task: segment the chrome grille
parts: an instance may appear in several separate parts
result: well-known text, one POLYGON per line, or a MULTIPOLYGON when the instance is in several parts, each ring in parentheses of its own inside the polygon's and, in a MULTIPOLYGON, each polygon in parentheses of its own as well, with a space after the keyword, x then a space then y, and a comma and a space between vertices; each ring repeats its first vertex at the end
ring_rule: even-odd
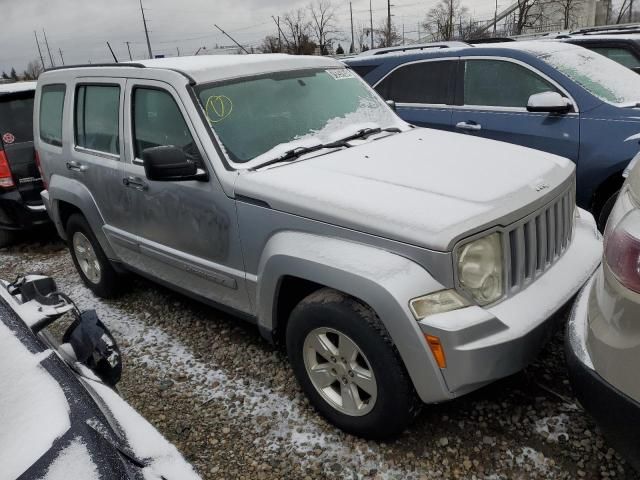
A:
POLYGON ((573 234, 575 195, 573 186, 553 202, 534 214, 509 227, 505 232, 503 238, 503 245, 505 250, 506 284, 508 288, 507 293, 512 293, 522 289, 553 265, 569 246, 573 234))

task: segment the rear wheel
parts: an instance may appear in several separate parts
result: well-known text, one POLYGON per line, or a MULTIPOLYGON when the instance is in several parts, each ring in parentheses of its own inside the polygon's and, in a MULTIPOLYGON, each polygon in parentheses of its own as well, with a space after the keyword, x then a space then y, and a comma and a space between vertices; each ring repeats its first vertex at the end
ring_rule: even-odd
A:
POLYGON ((85 218, 79 214, 73 214, 67 222, 66 233, 70 251, 74 264, 85 285, 98 296, 104 298, 114 297, 119 291, 119 276, 104 253, 85 218))
POLYGON ((347 432, 367 438, 382 439, 399 434, 408 426, 418 412, 420 403, 397 351, 384 327, 374 312, 356 299, 330 289, 322 289, 308 296, 293 310, 287 326, 286 340, 288 355, 298 382, 316 409, 333 424, 347 432))

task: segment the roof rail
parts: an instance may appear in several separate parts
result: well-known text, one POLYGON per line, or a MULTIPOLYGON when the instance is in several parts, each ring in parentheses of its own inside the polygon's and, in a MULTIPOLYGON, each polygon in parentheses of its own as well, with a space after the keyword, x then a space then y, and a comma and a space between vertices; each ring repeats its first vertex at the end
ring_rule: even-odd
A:
POLYGON ((591 35, 604 33, 611 34, 617 34, 636 33, 640 32, 640 24, 622 24, 620 25, 611 25, 585 28, 570 32, 571 34, 580 35, 591 35))
POLYGON ((452 41, 450 42, 436 42, 420 44, 405 45, 389 47, 384 47, 363 52, 359 55, 381 55, 390 53, 414 51, 417 50, 442 49, 461 47, 469 47, 469 43, 458 41, 452 41))
POLYGON ((467 40, 466 42, 471 45, 485 44, 498 43, 511 42, 515 42, 516 40, 512 38, 508 37, 491 37, 487 38, 482 38, 467 40))
POLYGON ((124 67, 145 68, 144 64, 138 63, 98 63, 94 64, 86 64, 66 65, 62 66, 52 67, 45 69, 46 72, 51 71, 64 70, 69 69, 80 68, 103 67, 124 67))

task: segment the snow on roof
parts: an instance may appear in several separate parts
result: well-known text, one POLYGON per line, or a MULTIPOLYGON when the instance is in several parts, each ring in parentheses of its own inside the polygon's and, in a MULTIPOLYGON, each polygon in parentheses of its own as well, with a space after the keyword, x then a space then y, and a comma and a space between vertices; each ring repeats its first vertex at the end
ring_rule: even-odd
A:
POLYGON ((0 406, 0 423, 2 431, 0 438, 0 461, 3 478, 18 478, 34 463, 51 448, 55 440, 60 437, 70 428, 69 407, 64 392, 60 386, 39 363, 53 352, 49 351, 37 354, 31 353, 6 325, 0 321, 0 406))
POLYGON ((28 91, 35 91, 37 83, 36 81, 24 81, 26 82, 4 83, 0 83, 0 95, 7 94, 23 92, 28 91))
POLYGON ((157 68, 175 70, 185 73, 195 79, 197 83, 209 82, 229 78, 255 75, 277 71, 284 71, 311 68, 345 68, 342 63, 332 58, 317 56, 295 56, 283 54, 249 54, 247 55, 211 55, 176 57, 146 60, 134 62, 150 68, 157 68))

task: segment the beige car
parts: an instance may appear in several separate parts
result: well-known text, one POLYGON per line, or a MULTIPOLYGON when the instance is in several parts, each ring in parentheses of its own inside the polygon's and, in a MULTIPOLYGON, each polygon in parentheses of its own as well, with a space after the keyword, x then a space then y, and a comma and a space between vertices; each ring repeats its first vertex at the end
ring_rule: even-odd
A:
POLYGON ((605 232, 605 247, 602 265, 586 285, 576 301, 567 332, 566 343, 567 362, 572 386, 580 402, 594 418, 610 441, 628 460, 636 469, 640 470, 640 376, 638 372, 640 365, 640 153, 627 170, 628 177, 609 218, 605 232))

